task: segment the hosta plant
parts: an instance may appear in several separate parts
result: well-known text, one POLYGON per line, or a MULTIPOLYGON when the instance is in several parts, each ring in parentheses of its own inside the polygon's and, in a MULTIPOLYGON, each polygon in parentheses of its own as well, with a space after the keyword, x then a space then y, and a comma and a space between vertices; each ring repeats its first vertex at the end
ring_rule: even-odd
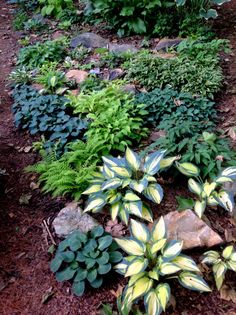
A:
POLYGON ((213 265, 213 271, 214 277, 216 284, 218 290, 220 290, 223 284, 227 270, 231 270, 235 272, 236 272, 236 251, 232 245, 231 246, 227 246, 223 251, 222 253, 217 253, 219 252, 211 250, 205 253, 204 254, 204 258, 202 262, 206 264, 213 265))
POLYGON ((188 181, 189 190, 197 196, 196 200, 194 202, 194 210, 199 217, 201 218, 207 206, 216 206, 218 205, 230 212, 233 212, 234 204, 234 198, 233 193, 229 192, 222 188, 223 183, 232 182, 236 180, 236 167, 229 167, 225 169, 216 177, 214 181, 207 181, 203 182, 200 176, 200 169, 193 164, 189 163, 180 163, 176 162, 176 165, 179 171, 186 176, 191 177, 188 181))
POLYGON ((114 221, 118 215, 122 221, 128 224, 129 216, 132 214, 152 222, 152 214, 147 205, 142 202, 141 195, 142 195, 151 201, 158 204, 162 201, 163 195, 163 190, 154 176, 163 168, 171 166, 176 159, 176 157, 165 159, 164 158, 165 151, 157 151, 147 156, 143 159, 136 153, 127 147, 124 158, 103 157, 104 164, 99 173, 96 173, 91 183, 92 185, 83 193, 89 196, 88 202, 85 211, 99 212, 103 209, 105 205, 109 205, 112 218, 114 221))
POLYGON ((129 256, 124 257, 123 261, 114 268, 124 276, 130 278, 128 284, 123 292, 123 307, 131 308, 134 302, 144 298, 147 315, 159 314, 165 310, 170 298, 171 290, 169 280, 174 278, 178 279, 179 283, 188 289, 195 290, 202 292, 209 292, 211 291, 208 285, 198 273, 200 272, 196 264, 190 257, 181 254, 183 244, 182 241, 167 241, 167 237, 164 219, 161 217, 159 221, 155 223, 150 232, 145 225, 131 219, 131 238, 121 238, 115 239, 117 243, 129 256))
POLYGON ((51 262, 50 268, 52 272, 56 273, 56 279, 60 282, 70 280, 74 281, 72 289, 75 294, 79 296, 83 295, 87 283, 94 288, 99 288, 102 284, 104 275, 110 272, 114 263, 118 263, 122 258, 122 254, 116 250, 118 247, 109 233, 105 233, 103 227, 99 226, 86 234, 79 231, 75 231, 59 244, 55 257, 51 262))

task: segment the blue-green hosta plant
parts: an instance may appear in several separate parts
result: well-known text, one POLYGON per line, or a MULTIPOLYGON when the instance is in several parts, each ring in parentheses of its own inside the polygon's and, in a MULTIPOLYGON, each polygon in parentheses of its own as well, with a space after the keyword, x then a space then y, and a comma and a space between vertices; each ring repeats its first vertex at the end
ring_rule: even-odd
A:
POLYGON ((109 233, 104 232, 103 227, 99 226, 86 234, 79 231, 75 231, 59 244, 55 257, 51 262, 50 268, 52 272, 56 273, 56 278, 59 282, 71 280, 73 283, 72 291, 79 296, 83 295, 86 285, 88 284, 94 288, 98 288, 102 285, 104 276, 111 271, 113 265, 122 260, 122 254, 118 251, 118 247, 109 233))
POLYGON ((100 172, 94 174, 94 178, 91 182, 92 185, 82 194, 89 195, 89 197, 85 211, 100 212, 106 205, 110 205, 110 212, 113 220, 115 220, 118 215, 122 221, 128 224, 129 216, 132 214, 152 222, 152 214, 147 205, 141 201, 141 194, 149 200, 157 204, 161 203, 163 196, 163 190, 154 176, 163 169, 172 165, 172 163, 179 157, 164 158, 165 151, 157 151, 147 156, 143 159, 136 153, 127 147, 124 158, 103 157, 104 166, 100 168, 100 172))
POLYGON ((176 166, 181 173, 191 178, 188 180, 188 184, 189 190, 197 196, 193 208, 197 215, 201 218, 207 206, 216 206, 218 205, 222 207, 226 210, 232 213, 235 205, 233 193, 229 192, 221 187, 225 182, 232 182, 236 180, 236 167, 229 167, 225 169, 212 181, 207 181, 203 182, 200 176, 200 169, 192 163, 180 163, 176 162, 176 166))
POLYGON ((213 265, 213 271, 214 277, 216 284, 218 290, 220 290, 223 284, 227 270, 231 270, 235 272, 236 272, 236 251, 232 245, 231 246, 227 246, 223 251, 222 253, 217 252, 212 250, 205 253, 204 254, 204 258, 202 261, 202 263, 213 265))
POLYGON ((124 257, 123 261, 114 268, 124 276, 130 278, 128 284, 123 292, 123 307, 131 308, 134 302, 144 298, 147 315, 157 315, 164 311, 170 298, 171 290, 169 280, 174 278, 178 279, 180 284, 189 289, 204 292, 210 292, 211 290, 207 284, 199 274, 200 271, 195 262, 188 256, 181 254, 183 244, 182 241, 167 241, 166 225, 162 216, 154 225, 150 232, 145 225, 131 219, 131 238, 119 238, 115 239, 117 243, 129 256, 124 257))

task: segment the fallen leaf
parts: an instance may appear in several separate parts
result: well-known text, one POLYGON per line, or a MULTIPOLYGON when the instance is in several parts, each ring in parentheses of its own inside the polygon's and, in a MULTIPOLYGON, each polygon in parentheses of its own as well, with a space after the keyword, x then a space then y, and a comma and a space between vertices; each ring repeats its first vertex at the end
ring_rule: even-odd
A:
POLYGON ((24 147, 24 151, 25 153, 29 153, 32 148, 31 146, 26 146, 28 147, 24 147))
POLYGON ((29 202, 32 197, 32 195, 30 194, 23 194, 19 199, 19 203, 22 205, 29 205, 29 202))
POLYGON ((48 290, 46 290, 42 297, 42 299, 41 303, 44 304, 47 302, 48 302, 48 301, 53 295, 54 294, 53 289, 51 286, 48 290))
POLYGON ((35 190, 39 188, 39 184, 34 182, 31 182, 30 184, 30 188, 33 190, 35 190))
POLYGON ((121 297, 121 295, 123 291, 124 286, 123 286, 119 284, 118 287, 118 289, 116 291, 112 290, 110 290, 111 294, 113 294, 117 299, 120 295, 121 297))
POLYGON ((233 288, 229 288, 229 287, 225 285, 221 288, 220 293, 220 298, 227 301, 231 301, 235 303, 236 305, 236 292, 233 288))
POLYGON ((234 241, 235 243, 236 239, 236 228, 229 228, 231 229, 226 229, 225 232, 225 238, 227 242, 231 242, 234 241))
POLYGON ((105 227, 105 231, 109 233, 114 237, 119 237, 124 235, 125 234, 126 230, 125 226, 121 223, 117 223, 119 222, 116 220, 115 221, 109 220, 106 225, 105 227))
POLYGON ((233 139, 231 140, 236 140, 236 127, 235 126, 228 129, 230 130, 228 132, 229 136, 233 139))

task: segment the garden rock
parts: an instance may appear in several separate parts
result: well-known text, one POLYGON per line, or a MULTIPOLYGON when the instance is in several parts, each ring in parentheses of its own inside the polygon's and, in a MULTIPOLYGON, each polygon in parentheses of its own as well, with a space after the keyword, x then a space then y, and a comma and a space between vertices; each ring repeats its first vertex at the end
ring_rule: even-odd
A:
POLYGON ((108 41, 108 40, 94 33, 86 32, 88 33, 83 33, 79 35, 72 39, 71 44, 71 48, 75 48, 81 45, 87 48, 106 48, 109 42, 108 41))
POLYGON ((182 212, 175 211, 168 214, 164 216, 164 221, 165 219, 166 226, 168 233, 168 238, 172 240, 183 240, 183 249, 189 249, 197 247, 208 247, 208 248, 224 243, 221 237, 209 227, 206 223, 196 216, 194 212, 190 210, 186 210, 182 212))
POLYGON ((135 88, 137 87, 133 84, 127 84, 123 86, 122 89, 123 91, 129 93, 135 94, 139 91, 135 88))
POLYGON ((166 51, 170 48, 176 47, 177 46, 181 43, 183 39, 180 38, 172 39, 165 38, 165 39, 160 40, 157 45, 155 49, 155 50, 159 51, 162 50, 166 51))
POLYGON ((124 71, 122 69, 118 68, 117 69, 111 70, 109 73, 109 80, 114 80, 120 78, 124 75, 124 71))
POLYGON ((134 45, 128 44, 109 44, 109 51, 112 53, 119 54, 129 52, 133 53, 137 53, 138 51, 138 50, 134 45))
POLYGON ((79 84, 85 80, 88 76, 88 73, 86 71, 80 70, 71 70, 66 73, 66 78, 69 80, 73 80, 73 79, 75 80, 77 84, 79 84))
POLYGON ((91 230, 96 226, 98 225, 98 222, 89 215, 88 214, 84 214, 80 207, 79 207, 77 202, 70 202, 66 207, 62 209, 54 220, 52 224, 54 229, 56 233, 59 238, 63 238, 70 234, 71 233, 76 230, 80 230, 82 232, 86 233, 91 230))

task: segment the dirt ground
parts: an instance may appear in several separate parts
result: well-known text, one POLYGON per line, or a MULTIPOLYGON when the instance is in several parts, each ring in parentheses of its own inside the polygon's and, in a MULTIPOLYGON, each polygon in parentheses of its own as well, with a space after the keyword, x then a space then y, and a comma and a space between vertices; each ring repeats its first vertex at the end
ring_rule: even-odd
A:
MULTIPOLYGON (((0 169, 6 169, 6 174, 4 178, 4 189, 0 189, 0 315, 42 315, 46 314, 55 315, 99 314, 99 308, 102 303, 115 303, 115 298, 111 290, 117 290, 119 279, 115 274, 113 281, 97 291, 89 290, 81 299, 70 294, 70 283, 58 284, 49 269, 49 262, 51 258, 47 251, 51 243, 42 224, 43 220, 53 217, 64 205, 64 200, 60 199, 54 200, 42 194, 39 189, 32 189, 36 180, 34 176, 23 171, 26 166, 35 162, 38 158, 36 154, 28 151, 32 143, 32 139, 28 135, 17 130, 14 126, 11 110, 12 100, 10 94, 10 86, 7 78, 14 66, 13 62, 19 47, 17 42, 20 35, 12 30, 12 18, 13 8, 4 1, 0 0, 0 136, 0 169), (29 204, 25 204, 28 195, 29 204)), ((225 89, 218 97, 219 109, 222 113, 222 119, 221 126, 231 126, 236 120, 236 5, 236 0, 233 0, 222 9, 220 18, 215 27, 220 37, 230 39, 233 50, 233 54, 224 62, 224 69, 226 76, 225 89)), ((172 292, 175 297, 176 305, 174 301, 166 314, 187 315, 222 315, 236 315, 236 304, 220 299, 219 294, 215 291, 211 294, 205 295, 188 291, 181 288, 176 284, 172 292)), ((175 192, 173 188, 167 186, 167 197, 162 208, 166 211, 171 209, 175 211, 175 192)), ((224 225, 231 227, 229 218, 224 219, 224 225)), ((236 276, 228 280, 236 284, 236 276)), ((213 217, 212 222, 220 220, 219 216, 213 217)), ((194 252, 193 255, 199 256, 199 252, 194 252)), ((223 233, 219 227, 218 232, 223 233)))

